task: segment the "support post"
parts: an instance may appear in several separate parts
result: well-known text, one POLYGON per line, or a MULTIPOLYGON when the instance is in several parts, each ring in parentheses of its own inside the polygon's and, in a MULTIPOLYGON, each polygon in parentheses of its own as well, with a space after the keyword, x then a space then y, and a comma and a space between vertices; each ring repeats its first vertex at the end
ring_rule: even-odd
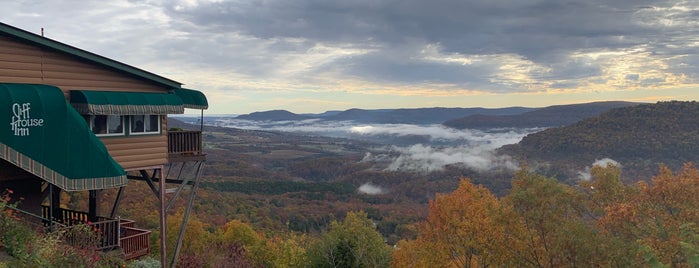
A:
POLYGON ((118 210, 118 208, 122 199, 125 186, 123 186, 119 188, 119 189, 116 197, 109 217, 113 219, 116 218, 116 214, 118 210))
MULTIPOLYGON (((158 193, 160 214, 161 244, 161 267, 167 267, 167 231, 166 233, 167 226, 166 219, 167 217, 165 207, 165 178, 159 178, 159 191, 158 193)), ((155 178, 157 172, 157 168, 153 174, 155 178)), ((160 176, 162 176, 162 172, 160 172, 160 176)), ((162 169, 163 167, 159 168, 162 169)))
MULTIPOLYGON (((50 197, 50 216, 51 222, 56 221, 57 216, 58 217, 60 217, 61 212, 60 203, 61 189, 52 184, 49 184, 51 188, 49 189, 51 190, 50 197)), ((59 222, 64 223, 60 221, 64 219, 60 218, 58 218, 59 222)))
POLYGON ((97 217, 99 212, 100 202, 100 191, 98 190, 89 190, 89 197, 88 220, 92 222, 96 222, 98 221, 97 217))
MULTIPOLYGON (((203 164, 203 161, 199 161, 197 167, 193 181, 189 198, 187 202, 185 211, 175 247, 175 251, 171 263, 171 267, 176 267, 176 264, 184 237, 188 220, 196 194, 196 191, 201 172, 201 168, 203 164)), ((181 186, 183 187, 188 178, 181 186)), ((174 201, 175 197, 170 201, 174 201)), ((178 191, 179 194, 181 187, 178 191)), ((182 168, 185 166, 183 164, 182 168)))

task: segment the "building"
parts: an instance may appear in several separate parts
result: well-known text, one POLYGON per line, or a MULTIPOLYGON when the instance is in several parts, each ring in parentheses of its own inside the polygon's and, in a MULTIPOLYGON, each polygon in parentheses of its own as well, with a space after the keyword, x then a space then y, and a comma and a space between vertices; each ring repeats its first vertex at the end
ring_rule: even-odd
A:
MULTIPOLYGON (((161 216, 161 232, 165 231, 167 200, 165 183, 178 184, 174 199, 186 186, 192 190, 185 216, 189 212, 205 156, 202 152, 201 129, 190 131, 168 131, 167 114, 183 114, 185 109, 208 109, 207 99, 200 91, 182 88, 180 83, 102 56, 1 23, 0 24, 0 187, 13 189, 14 195, 24 198, 19 208, 32 215, 38 215, 50 229, 88 220, 114 232, 104 234, 101 246, 105 249, 119 247, 123 249, 128 260, 149 253, 148 237, 150 231, 135 228, 132 221, 115 219, 124 186, 134 180, 146 182, 156 195, 152 202, 158 202, 161 216), (89 193, 89 211, 69 211, 60 208, 60 191, 85 191, 89 193), (100 190, 119 188, 119 193, 110 211, 100 208, 100 190), (170 168, 183 168, 186 162, 196 169, 195 176, 183 177, 167 177, 170 168)), ((163 249, 161 261, 165 265, 166 253, 163 249)), ((161 243, 166 243, 164 234, 161 243)))

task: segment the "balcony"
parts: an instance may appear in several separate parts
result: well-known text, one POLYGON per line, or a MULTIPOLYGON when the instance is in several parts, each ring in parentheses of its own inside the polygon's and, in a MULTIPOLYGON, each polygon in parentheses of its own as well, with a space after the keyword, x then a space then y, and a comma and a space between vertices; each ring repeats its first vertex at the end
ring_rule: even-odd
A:
POLYGON ((169 162, 201 161, 205 159, 205 155, 202 151, 202 131, 184 130, 170 130, 167 132, 168 136, 168 156, 169 162))
MULTIPOLYGON (((79 224, 88 223, 96 233, 95 239, 97 243, 96 249, 102 251, 107 251, 122 248, 125 260, 129 260, 150 254, 150 237, 151 231, 133 227, 135 223, 133 220, 121 219, 111 219, 99 216, 96 222, 88 222, 88 214, 84 212, 65 209, 57 209, 58 215, 54 215, 55 222, 54 223, 58 229, 66 230, 64 240, 71 245, 75 245, 81 242, 79 239, 72 235, 69 230, 79 224)), ((49 219, 49 207, 43 205, 42 210, 43 218, 49 219)), ((43 224, 48 225, 48 221, 43 224)))

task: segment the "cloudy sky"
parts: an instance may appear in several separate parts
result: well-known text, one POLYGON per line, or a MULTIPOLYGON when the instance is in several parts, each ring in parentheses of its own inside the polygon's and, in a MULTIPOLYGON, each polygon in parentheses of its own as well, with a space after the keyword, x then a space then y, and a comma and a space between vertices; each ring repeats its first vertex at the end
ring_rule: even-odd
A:
POLYGON ((0 12, 0 21, 39 34, 43 26, 47 37, 168 77, 207 94, 211 105, 207 113, 225 114, 281 109, 302 113, 359 108, 467 107, 542 106, 604 100, 622 100, 652 102, 663 100, 699 100, 699 1, 621 0, 275 0, 254 1, 220 0, 20 0, 3 2, 0 12))

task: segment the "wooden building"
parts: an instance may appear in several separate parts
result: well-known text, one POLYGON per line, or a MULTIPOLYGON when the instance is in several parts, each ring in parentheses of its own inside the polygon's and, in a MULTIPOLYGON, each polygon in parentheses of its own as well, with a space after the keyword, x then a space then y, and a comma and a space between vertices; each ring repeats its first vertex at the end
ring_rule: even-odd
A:
MULTIPOLYGON (((165 231, 167 199, 164 183, 175 183, 179 185, 177 195, 184 186, 192 188, 187 213, 190 209, 204 157, 202 152, 201 131, 168 131, 167 114, 183 114, 185 108, 208 109, 208 101, 200 91, 182 88, 180 83, 102 56, 4 24, 0 23, 0 182, 4 188, 10 188, 24 199, 20 208, 52 224, 66 225, 86 219, 114 226, 116 237, 104 237, 105 247, 121 247, 129 259, 148 253, 149 245, 136 245, 138 249, 127 248, 134 244, 124 239, 137 234, 144 234, 150 231, 135 228, 132 221, 114 219, 125 185, 133 180, 145 181, 153 191, 159 204, 161 217, 161 234, 165 231), (64 210, 60 208, 59 191, 90 191, 89 210, 84 212, 64 210), (121 189, 110 212, 100 211, 100 190, 112 188, 121 189), (175 164, 183 168, 187 162, 197 170, 194 177, 182 178, 165 176, 175 164)), ((166 253, 163 248, 161 263, 166 264, 166 253)), ((164 234, 161 243, 166 243, 164 234)))

